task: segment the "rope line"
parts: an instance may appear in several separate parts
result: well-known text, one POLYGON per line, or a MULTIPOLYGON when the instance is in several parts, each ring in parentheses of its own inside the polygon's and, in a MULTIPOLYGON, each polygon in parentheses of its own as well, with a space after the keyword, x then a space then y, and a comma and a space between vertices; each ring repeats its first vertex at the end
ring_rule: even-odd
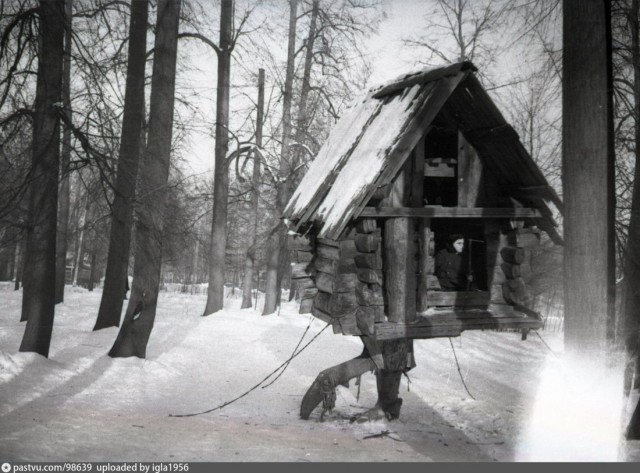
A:
POLYGON ((551 353, 555 356, 557 357, 556 353, 555 353, 547 343, 542 337, 539 333, 538 330, 532 330, 540 339, 544 345, 549 351, 551 353))
POLYGON ((254 386, 242 394, 231 400, 225 402, 215 407, 198 413, 180 414, 169 414, 169 417, 192 417, 210 413, 223 408, 244 397, 262 385, 269 378, 301 353, 324 332, 325 329, 331 325, 327 323, 310 341, 274 370, 254 386))
POLYGON ((309 323, 293 351, 291 356, 284 366, 279 374, 269 383, 261 387, 263 389, 267 388, 276 382, 284 373, 289 365, 291 360, 292 360, 294 355, 298 349, 310 328, 311 324, 313 320, 313 317, 310 317, 309 323))
POLYGON ((451 337, 448 337, 454 356, 454 357, 459 375, 463 385, 466 391, 470 397, 474 400, 476 400, 476 398, 472 395, 467 386, 463 377, 456 353, 451 337))

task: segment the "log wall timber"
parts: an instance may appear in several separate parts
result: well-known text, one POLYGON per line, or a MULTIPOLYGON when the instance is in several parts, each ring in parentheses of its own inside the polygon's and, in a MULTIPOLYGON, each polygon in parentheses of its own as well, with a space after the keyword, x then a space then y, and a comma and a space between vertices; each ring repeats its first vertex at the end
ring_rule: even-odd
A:
POLYGON ((356 231, 363 234, 369 234, 374 232, 377 228, 377 224, 375 220, 371 218, 362 218, 357 221, 356 226, 356 231))
POLYGON ((316 257, 314 262, 315 270, 333 275, 347 274, 356 272, 356 267, 353 259, 341 260, 335 260, 328 258, 316 257))
MULTIPOLYGON (((389 195, 380 204, 391 216, 380 220, 365 217, 356 219, 349 234, 341 240, 317 239, 312 264, 303 265, 310 257, 301 253, 294 271, 301 276, 300 292, 304 301, 314 296, 314 312, 332 321, 335 332, 347 335, 373 335, 376 324, 387 323, 407 323, 430 307, 456 306, 465 307, 486 307, 498 304, 516 304, 525 306, 531 302, 532 290, 526 283, 531 279, 530 255, 532 250, 540 243, 537 228, 524 228, 524 219, 512 220, 510 226, 505 216, 519 215, 527 209, 499 209, 493 219, 484 214, 487 256, 488 288, 485 292, 457 293, 442 292, 434 274, 434 236, 430 226, 432 221, 420 213, 419 202, 422 191, 422 168, 420 173, 415 172, 419 154, 415 152, 389 188, 389 195), (378 224, 384 226, 384 241, 378 224)), ((461 194, 467 201, 468 208, 456 208, 452 213, 461 212, 460 216, 478 216, 487 209, 473 208, 471 201, 475 198, 479 204, 487 196, 478 194, 481 190, 468 189, 461 194)), ((452 210, 446 208, 445 212, 450 218, 452 210)))
POLYGON ((377 227, 375 220, 365 219, 366 223, 358 222, 354 239, 357 251, 358 251, 354 259, 356 265, 359 282, 356 287, 356 296, 359 308, 356 313, 357 326, 362 333, 369 336, 373 335, 374 326, 375 322, 382 322, 386 321, 384 309, 384 296, 382 286, 383 279, 382 274, 382 266, 381 231, 377 227))
POLYGON ((518 265, 522 263, 525 259, 526 255, 525 251, 523 248, 507 246, 500 249, 500 254, 502 257, 503 261, 514 264, 518 265))
POLYGON ((366 335, 373 336, 375 323, 379 323, 386 322, 386 316, 384 310, 384 306, 359 306, 356 312, 356 318, 357 326, 362 333, 366 335))
POLYGON ((317 253, 318 257, 334 260, 342 260, 346 258, 341 258, 341 253, 340 248, 326 245, 318 243, 317 248, 317 253))
POLYGON ((311 311, 314 316, 327 323, 332 324, 333 324, 334 320, 332 316, 328 313, 320 309, 314 304, 311 311))
POLYGON ((344 292, 348 293, 354 291, 358 282, 357 274, 353 273, 336 274, 332 274, 321 272, 316 272, 316 287, 321 291, 332 294, 344 292))
POLYGON ((521 265, 505 262, 501 264, 501 268, 506 278, 511 278, 509 279, 517 278, 521 276, 521 265))
POLYGON ((360 306, 384 306, 384 298, 382 288, 380 285, 374 284, 370 285, 363 283, 358 283, 356 290, 356 297, 357 301, 360 306))
POLYGON ((300 290, 300 295, 302 300, 309 299, 313 299, 318 293, 318 288, 314 287, 311 287, 300 290))
POLYGON ((292 263, 291 275, 292 279, 313 278, 315 274, 315 269, 313 263, 309 262, 304 262, 300 263, 292 263))
POLYGON ((354 241, 358 252, 369 253, 373 253, 379 250, 381 239, 379 232, 375 234, 373 233, 368 234, 360 233, 356 233, 354 241))
POLYGON ((432 290, 428 292, 427 299, 428 306, 459 306, 463 307, 468 306, 488 306, 490 302, 490 293, 482 291, 473 291, 469 292, 463 291, 436 291, 432 290))
POLYGON ((300 305, 299 312, 300 314, 304 314, 311 313, 313 308, 314 298, 309 298, 311 299, 305 299, 301 300, 300 305))
POLYGON ((309 237, 298 235, 289 236, 288 243, 288 247, 290 251, 291 260, 293 264, 291 278, 295 281, 295 285, 300 302, 299 313, 301 314, 310 313, 313 305, 313 300, 318 291, 317 290, 314 276, 316 272, 313 262, 314 256, 314 240, 309 237))
POLYGON ((358 308, 358 300, 356 294, 356 288, 359 283, 354 258, 357 253, 354 238, 351 236, 341 240, 318 239, 316 243, 316 252, 317 256, 314 261, 314 268, 316 272, 315 279, 318 291, 314 299, 313 308, 313 314, 323 320, 328 317, 331 322, 335 333, 342 333, 346 335, 359 335, 360 331, 357 326, 356 319, 356 312, 358 308))
POLYGON ((377 269, 381 270, 383 266, 382 255, 379 253, 360 253, 355 255, 355 259, 356 267, 360 268, 369 269, 377 269))
POLYGON ((506 328, 529 329, 537 329, 542 327, 542 321, 533 317, 526 317, 516 314, 509 306, 503 306, 505 310, 501 311, 499 307, 493 306, 491 312, 478 309, 474 310, 442 312, 437 315, 419 317, 416 322, 411 324, 385 323, 375 324, 376 340, 387 340, 401 338, 430 338, 459 336, 463 330, 476 330, 506 328))
POLYGON ((313 258, 313 253, 310 251, 302 251, 299 250, 295 251, 295 260, 292 254, 292 261, 297 262, 310 262, 313 258))
POLYGON ((288 247, 293 250, 311 251, 313 247, 313 243, 311 238, 307 236, 297 235, 290 235, 289 238, 288 247))
POLYGON ((316 287, 316 285, 315 281, 311 278, 300 278, 296 280, 297 288, 299 290, 316 287))
POLYGON ((516 304, 527 307, 532 301, 532 288, 526 284, 532 279, 531 262, 531 252, 536 249, 540 241, 538 230, 534 228, 523 228, 524 223, 519 221, 513 222, 511 228, 501 230, 499 222, 488 222, 485 227, 487 236, 488 248, 488 256, 487 261, 490 285, 491 301, 496 302, 505 301, 512 304, 516 304))
POLYGON ((363 268, 364 269, 357 269, 357 273, 358 279, 362 282, 369 284, 374 284, 383 285, 383 275, 382 271, 363 268))
POLYGON ((455 207, 445 207, 432 205, 419 208, 405 207, 391 207, 387 206, 373 207, 364 207, 360 213, 360 217, 377 218, 409 217, 414 218, 513 218, 518 218, 539 219, 543 217, 540 211, 534 208, 490 207, 473 207, 469 208, 455 207))

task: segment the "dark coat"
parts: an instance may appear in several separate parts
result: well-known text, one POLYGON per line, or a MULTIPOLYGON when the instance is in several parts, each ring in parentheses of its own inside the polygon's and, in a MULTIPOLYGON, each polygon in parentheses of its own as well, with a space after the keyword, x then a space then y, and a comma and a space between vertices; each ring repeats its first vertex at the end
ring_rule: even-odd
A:
POLYGON ((463 264, 463 256, 452 249, 444 248, 436 254, 435 259, 434 272, 438 279, 442 290, 467 290, 467 271, 463 264))

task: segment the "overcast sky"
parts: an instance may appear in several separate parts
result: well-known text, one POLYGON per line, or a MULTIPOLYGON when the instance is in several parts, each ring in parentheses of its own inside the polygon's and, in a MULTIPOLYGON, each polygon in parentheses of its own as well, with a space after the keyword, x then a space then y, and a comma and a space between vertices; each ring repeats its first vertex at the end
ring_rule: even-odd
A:
POLYGON ((430 2, 423 0, 384 0, 385 7, 388 17, 380 26, 379 33, 369 41, 369 50, 373 68, 370 84, 373 85, 390 80, 404 73, 411 71, 410 56, 404 49, 402 45, 402 39, 408 36, 419 32, 430 2))
MULTIPOLYGON (((383 0, 383 5, 387 16, 380 25, 378 33, 370 38, 366 43, 366 47, 372 66, 372 73, 368 85, 375 86, 393 79, 401 75, 424 67, 411 61, 411 55, 402 44, 402 39, 413 34, 419 34, 425 15, 433 5, 432 0, 383 0)), ((197 173, 208 172, 212 169, 214 142, 212 138, 195 133, 192 137, 192 155, 189 161, 193 171, 197 173)), ((212 82, 215 78, 215 62, 211 62, 211 71, 204 74, 205 81, 202 92, 212 87, 212 82)), ((200 65, 211 60, 209 52, 205 52, 200 65)), ((211 113, 215 115, 215 102, 206 106, 212 108, 211 113)), ((194 83, 190 82, 189 86, 193 87, 194 83)))

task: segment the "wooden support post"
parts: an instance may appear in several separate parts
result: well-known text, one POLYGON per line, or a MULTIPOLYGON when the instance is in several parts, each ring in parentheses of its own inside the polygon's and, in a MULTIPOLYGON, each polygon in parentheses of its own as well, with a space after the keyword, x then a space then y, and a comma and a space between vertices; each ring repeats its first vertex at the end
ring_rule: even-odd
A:
MULTIPOLYGON (((416 299, 417 291, 416 274, 415 227, 413 219, 402 217, 394 217, 386 220, 384 230, 384 283, 388 310, 387 314, 389 322, 400 323, 410 323, 416 320, 416 299)), ((381 348, 385 368, 377 372, 378 405, 390 419, 398 418, 402 401, 398 396, 401 374, 406 369, 413 366, 413 343, 411 338, 382 342, 381 348)), ((391 189, 387 204, 391 206, 422 205, 422 184, 424 160, 423 155, 417 155, 423 159, 416 159, 417 153, 413 153, 399 172, 391 189), (415 177, 417 168, 419 168, 419 179, 415 177)))
POLYGON ((463 207, 467 208, 476 207, 480 196, 482 176, 482 168, 480 160, 476 150, 465 138, 461 132, 458 132, 458 207, 463 207))
MULTIPOLYGON (((427 310, 427 298, 429 287, 429 281, 428 276, 433 274, 434 261, 431 247, 433 235, 431 229, 431 218, 419 219, 417 223, 418 231, 418 248, 417 257, 418 263, 417 267, 418 279, 417 285, 416 312, 423 312, 427 310)), ((413 157, 413 170, 411 196, 411 206, 415 208, 423 207, 424 203, 424 186, 426 137, 422 137, 415 149, 413 157)))
POLYGON ((429 276, 433 274, 434 270, 434 257, 431 253, 432 240, 433 236, 431 229, 431 219, 423 219, 418 222, 419 228, 419 265, 418 269, 420 277, 419 278, 417 304, 417 312, 425 312, 428 308, 428 294, 430 286, 429 276))
MULTIPOLYGON (((414 223, 411 219, 399 217, 385 220, 384 250, 385 278, 384 282, 388 308, 388 319, 392 322, 408 323, 416 318, 416 282, 414 236, 414 223)), ((409 159, 397 176, 391 190, 388 203, 392 206, 406 206, 409 202, 412 183, 411 175, 412 163, 409 159)))

